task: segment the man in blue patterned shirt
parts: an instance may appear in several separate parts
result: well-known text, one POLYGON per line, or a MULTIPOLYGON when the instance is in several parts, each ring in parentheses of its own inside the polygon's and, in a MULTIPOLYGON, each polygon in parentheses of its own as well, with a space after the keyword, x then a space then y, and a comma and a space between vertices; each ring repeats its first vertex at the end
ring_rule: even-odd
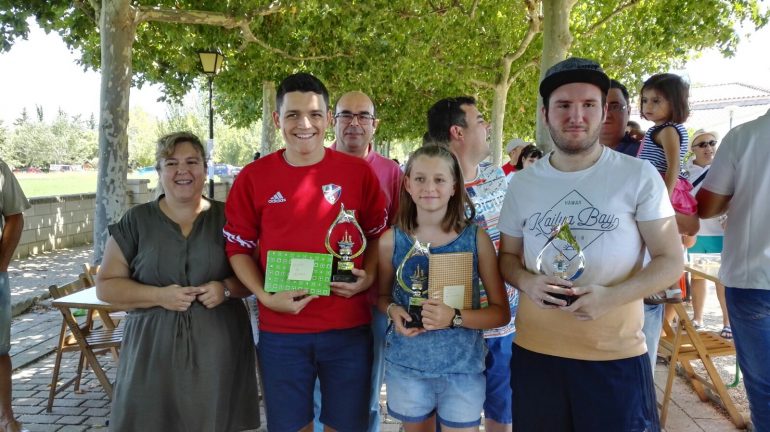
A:
MULTIPOLYGON (((507 180, 502 169, 484 160, 491 154, 488 139, 489 124, 477 108, 475 98, 462 96, 443 99, 435 103, 428 111, 428 141, 441 145, 446 145, 457 158, 463 172, 465 188, 476 209, 476 223, 487 231, 497 251, 499 245, 500 234, 497 226, 507 186, 507 180)), ((511 312, 511 321, 505 326, 484 332, 489 351, 486 360, 487 393, 484 406, 485 416, 485 430, 493 432, 512 430, 510 371, 511 348, 515 332, 514 319, 518 299, 517 290, 510 285, 506 285, 511 312)), ((486 303, 486 295, 482 292, 482 304, 486 303)))

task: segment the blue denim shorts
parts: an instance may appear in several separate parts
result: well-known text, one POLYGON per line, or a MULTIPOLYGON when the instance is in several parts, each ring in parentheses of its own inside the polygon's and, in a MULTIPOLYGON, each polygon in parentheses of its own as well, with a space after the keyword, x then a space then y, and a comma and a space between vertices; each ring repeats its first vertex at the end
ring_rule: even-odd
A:
POLYGON ((486 381, 483 373, 473 374, 447 374, 434 378, 417 378, 400 374, 394 368, 385 366, 385 381, 387 388, 387 402, 389 415, 403 422, 414 423, 419 423, 429 418, 436 412, 438 423, 453 428, 466 428, 480 425, 481 413, 485 396, 486 381))
POLYGON ((10 334, 11 320, 10 284, 9 283, 8 272, 0 272, 0 355, 5 355, 9 353, 10 349, 11 333, 10 334))
POLYGON ((262 372, 268 431, 295 432, 313 421, 313 396, 316 377, 320 380, 321 408, 320 422, 340 432, 355 432, 368 430, 369 402, 372 355, 372 339, 369 325, 354 328, 307 334, 290 334, 261 332, 258 349, 258 355, 262 372))
POLYGON ((512 424, 511 404, 512 392, 510 384, 511 371, 510 367, 511 353, 515 333, 500 337, 485 338, 488 349, 486 360, 486 369, 484 373, 486 377, 486 399, 484 403, 484 414, 486 418, 501 424, 512 424))

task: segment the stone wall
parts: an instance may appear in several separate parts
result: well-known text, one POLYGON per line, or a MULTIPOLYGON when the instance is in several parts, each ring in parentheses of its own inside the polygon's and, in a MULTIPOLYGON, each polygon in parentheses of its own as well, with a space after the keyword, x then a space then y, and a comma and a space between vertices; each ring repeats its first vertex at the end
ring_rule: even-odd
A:
MULTIPOLYGON (((24 212, 24 230, 13 258, 18 259, 55 249, 86 245, 93 243, 93 220, 95 213, 95 193, 29 198, 31 208, 24 212)), ((149 179, 128 179, 127 184, 127 198, 129 207, 155 199, 156 195, 155 190, 148 187, 149 179)), ((224 178, 222 182, 215 183, 215 190, 214 197, 218 200, 225 200, 232 184, 232 178, 224 178)))

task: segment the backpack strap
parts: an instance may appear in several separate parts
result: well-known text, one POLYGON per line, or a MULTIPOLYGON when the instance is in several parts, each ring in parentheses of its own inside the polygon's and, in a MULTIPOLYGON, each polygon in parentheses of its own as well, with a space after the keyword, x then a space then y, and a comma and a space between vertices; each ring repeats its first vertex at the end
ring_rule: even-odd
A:
POLYGON ((695 187, 703 181, 710 168, 706 168, 702 173, 697 179, 693 181, 692 186, 695 187))

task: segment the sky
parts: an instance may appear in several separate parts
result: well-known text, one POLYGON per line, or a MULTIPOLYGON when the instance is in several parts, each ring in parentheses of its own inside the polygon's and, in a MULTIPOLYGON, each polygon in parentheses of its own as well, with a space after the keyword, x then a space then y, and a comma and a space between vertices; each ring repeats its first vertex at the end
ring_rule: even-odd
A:
MULTIPOLYGON (((78 56, 69 50, 59 36, 53 33, 47 35, 33 23, 29 39, 17 42, 8 53, 0 53, 0 86, 2 97, 0 105, 0 119, 6 127, 10 126, 26 106, 29 115, 34 116, 36 104, 42 106, 45 116, 53 117, 60 107, 70 115, 80 114, 87 119, 92 113, 98 118, 100 75, 92 71, 85 71, 76 62, 78 56)), ((729 82, 740 82, 770 89, 770 58, 767 54, 767 48, 770 44, 770 24, 759 31, 747 36, 742 34, 735 58, 725 59, 715 50, 704 51, 701 57, 688 63, 684 70, 674 72, 688 74, 692 84, 711 84, 729 82)), ((165 117, 165 104, 156 101, 161 94, 160 87, 145 85, 141 90, 132 89, 130 96, 131 108, 138 106, 145 111, 160 118, 165 117)))
POLYGON ((770 58, 767 54, 768 46, 770 46, 770 25, 768 25, 756 32, 752 29, 743 29, 739 30, 741 41, 738 46, 735 57, 725 59, 715 48, 703 52, 700 58, 688 62, 684 70, 675 72, 684 72, 689 75, 691 84, 713 84, 731 82, 738 82, 755 85, 770 90, 770 58))
MULTIPOLYGON (((12 124, 26 106, 29 115, 34 117, 36 104, 42 106, 44 115, 51 120, 61 108, 70 115, 80 114, 87 119, 93 113, 98 122, 100 86, 100 74, 91 70, 85 71, 77 62, 78 55, 70 51, 57 33, 47 34, 33 23, 28 40, 18 40, 8 53, 0 53, 0 86, 2 97, 0 105, 0 119, 6 127, 12 124)), ((160 86, 145 86, 140 90, 132 88, 129 102, 131 107, 139 106, 144 110, 157 117, 165 117, 165 104, 156 101, 161 94, 160 86)))

